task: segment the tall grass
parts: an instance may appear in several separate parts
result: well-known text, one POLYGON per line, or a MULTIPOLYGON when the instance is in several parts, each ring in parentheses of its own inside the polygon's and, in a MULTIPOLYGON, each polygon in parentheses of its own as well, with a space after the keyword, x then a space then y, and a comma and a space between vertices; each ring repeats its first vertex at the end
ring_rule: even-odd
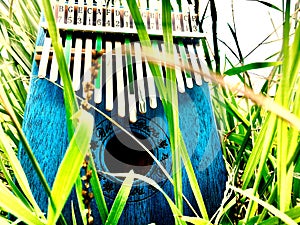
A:
MULTIPOLYGON (((32 56, 34 51, 34 47, 35 39, 37 34, 38 22, 40 14, 40 9, 38 3, 33 1, 11 2, 0 0, 0 51, 1 52, 0 59, 1 77, 0 82, 2 94, 7 95, 7 104, 15 114, 16 121, 20 124, 22 123, 26 97, 28 89, 30 71, 31 71, 32 56), (26 6, 33 13, 31 14, 25 13, 27 9, 26 6), (17 8, 17 12, 12 9, 17 8)), ((10 116, 10 112, 4 104, 3 96, 1 96, 0 113, 1 129, 3 133, 1 135, 2 143, 5 142, 13 150, 16 152, 20 138, 17 132, 16 126, 10 116)), ((7 165, 9 164, 6 160, 2 161, 7 165)), ((1 157, 6 158, 5 154, 1 154, 1 157)), ((0 151, 3 152, 3 147, 0 151)))
MULTIPOLYGON (((181 173, 173 174, 175 202, 171 200, 155 182, 132 172, 118 175, 126 177, 111 209, 107 208, 98 179, 91 180, 92 185, 103 224, 117 224, 127 199, 134 178, 143 179, 163 193, 170 206, 178 224, 183 224, 187 221, 196 224, 278 224, 283 221, 287 224, 300 224, 300 183, 299 179, 300 167, 299 159, 300 145, 299 135, 300 107, 300 83, 299 75, 300 63, 299 54, 300 27, 291 16, 293 14, 291 2, 282 0, 283 27, 282 47, 276 62, 255 62, 245 65, 241 51, 235 53, 239 58, 240 63, 229 68, 220 75, 219 44, 216 29, 218 19, 214 1, 209 2, 212 24, 213 43, 204 42, 204 48, 208 50, 207 46, 213 44, 213 55, 206 51, 206 59, 213 59, 209 63, 216 73, 213 77, 214 87, 215 114, 222 134, 223 155, 227 163, 229 180, 222 206, 214 218, 208 218, 199 187, 192 171, 188 156, 183 159, 203 217, 186 217, 182 214, 181 173), (248 71, 258 68, 272 67, 272 71, 258 94, 252 93, 248 71), (242 100, 246 102, 246 111, 240 104, 241 99, 236 97, 241 93, 224 81, 224 76, 239 75, 244 88, 242 100), (276 85, 276 93, 272 101, 268 95, 271 80, 271 85, 276 85)), ((0 184, 0 208, 4 213, 0 220, 1 224, 10 224, 14 221, 23 221, 28 224, 54 224, 58 219, 61 224, 66 224, 61 211, 74 184, 79 195, 82 189, 79 179, 79 170, 89 150, 93 119, 89 113, 80 109, 77 105, 64 58, 62 47, 59 43, 57 31, 49 0, 43 0, 40 6, 37 1, 12 1, 8 3, 3 0, 0 3, 0 24, 1 28, 0 47, 1 52, 0 119, 0 148, 2 153, 0 166, 4 179, 0 184), (52 190, 48 186, 33 154, 31 159, 50 199, 48 211, 48 215, 44 216, 31 193, 26 177, 15 154, 20 139, 25 145, 29 155, 31 150, 24 137, 21 128, 32 58, 41 7, 50 25, 49 32, 59 63, 59 68, 64 84, 64 97, 67 103, 66 109, 69 120, 68 127, 70 144, 57 174, 52 190), (5 213, 10 213, 18 219, 7 217, 5 213), (65 181, 64 174, 69 174, 69 179, 65 181)), ((167 113, 173 146, 182 146, 181 154, 185 156, 185 150, 178 125, 177 111, 173 104, 177 94, 172 68, 166 70, 171 82, 165 86, 159 78, 159 70, 155 64, 150 64, 153 74, 157 74, 156 83, 163 97, 164 107, 167 113)), ((138 28, 139 36, 146 48, 151 46, 135 1, 127 1, 138 28)), ((170 14, 165 12, 164 21, 168 24, 164 28, 164 41, 172 47, 170 27, 170 14)), ((98 176, 91 157, 89 165, 94 178, 98 176)), ((173 150, 173 165, 178 165, 180 156, 173 150)), ((82 220, 87 223, 90 218, 85 217, 84 206, 80 204, 82 220)), ((257 1, 275 11, 280 7, 261 1, 257 1)), ((170 12, 170 1, 162 1, 162 8, 170 12)), ((230 26, 233 37, 237 41, 235 26, 230 26)), ((151 52, 144 52, 151 60, 151 52)), ((165 48, 172 54, 172 49, 165 48)), ((238 41, 235 45, 240 49, 238 41)), ((228 59, 229 64, 234 60, 228 59)), ((232 50, 234 46, 227 46, 232 50)))

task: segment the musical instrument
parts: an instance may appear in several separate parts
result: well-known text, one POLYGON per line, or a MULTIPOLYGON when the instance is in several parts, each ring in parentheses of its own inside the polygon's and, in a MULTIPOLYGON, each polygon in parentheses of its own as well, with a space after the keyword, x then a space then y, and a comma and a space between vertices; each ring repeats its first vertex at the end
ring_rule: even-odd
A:
MULTIPOLYGON (((91 73, 90 69, 98 51, 105 48, 105 54, 98 59, 99 65, 98 76, 95 80, 95 88, 93 98, 94 105, 119 123, 145 145, 157 158, 170 174, 171 172, 171 155, 168 128, 165 115, 147 60, 142 54, 142 50, 130 12, 126 5, 105 6, 100 0, 95 3, 90 0, 55 1, 53 9, 60 32, 67 64, 70 70, 74 89, 78 95, 83 96, 82 81, 91 81, 91 73)), ((202 62, 202 49, 198 41, 205 36, 198 31, 196 21, 198 17, 193 11, 193 7, 186 7, 184 12, 172 12, 173 24, 175 70, 178 88, 180 126, 209 214, 212 215, 220 205, 225 187, 226 175, 220 144, 212 111, 208 82, 207 78, 202 78, 191 71, 185 70, 183 66, 191 66, 194 70, 209 73, 208 69, 202 62)), ((48 35, 46 22, 42 19, 41 28, 37 42, 30 86, 24 118, 23 129, 50 185, 52 185, 57 170, 68 144, 65 115, 62 90, 50 81, 63 85, 59 75, 56 57, 51 45, 51 40, 48 35)), ((136 172, 149 177, 157 182, 169 196, 173 196, 173 187, 151 157, 144 151, 121 130, 95 111, 95 127, 91 145, 93 156, 98 170, 110 172, 127 172, 132 169, 136 172)), ((160 192, 143 182, 136 179, 119 224, 173 224, 174 220, 167 202, 160 192)), ((143 6, 141 10, 141 14, 157 54, 164 55, 164 45, 161 41, 162 33, 161 10, 152 6, 143 6)), ((34 194, 43 210, 47 210, 47 197, 43 190, 21 145, 20 158, 31 184, 34 194)), ((99 173, 99 177, 108 205, 111 205, 122 182, 122 179, 99 173)), ((189 185, 183 185, 183 192, 193 206, 197 206, 189 185)), ((97 209, 93 209, 95 224, 101 224, 97 209)), ((184 204, 184 215, 193 215, 190 209, 184 204)), ((188 179, 184 170, 183 175, 183 184, 189 184, 188 179)), ((70 216, 70 203, 65 206, 65 213, 70 216)), ((164 74, 165 66, 162 61, 159 67, 164 74)), ((75 199, 74 194, 69 199, 75 199)))

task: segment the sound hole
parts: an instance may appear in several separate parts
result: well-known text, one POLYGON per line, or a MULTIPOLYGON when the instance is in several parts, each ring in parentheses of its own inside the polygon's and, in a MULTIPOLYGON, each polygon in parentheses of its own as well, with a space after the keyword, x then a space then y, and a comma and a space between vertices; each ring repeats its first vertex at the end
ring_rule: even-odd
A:
MULTIPOLYGON (((108 141, 104 155, 105 164, 110 172, 115 173, 124 173, 128 172, 133 169, 135 173, 146 175, 151 168, 154 160, 151 157, 140 145, 125 133, 121 132, 114 136, 108 141)), ((139 133, 133 132, 134 136, 139 140, 153 153, 152 149, 151 144, 147 138, 139 133)))

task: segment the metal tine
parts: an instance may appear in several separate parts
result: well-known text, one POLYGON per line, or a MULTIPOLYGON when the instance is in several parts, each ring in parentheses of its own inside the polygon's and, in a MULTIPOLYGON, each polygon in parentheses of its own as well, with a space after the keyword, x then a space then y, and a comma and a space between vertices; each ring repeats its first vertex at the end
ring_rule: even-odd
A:
POLYGON ((204 61, 204 57, 202 55, 202 49, 200 45, 196 45, 196 50, 198 57, 197 57, 199 61, 200 67, 202 71, 205 75, 206 76, 202 76, 204 81, 207 82, 211 82, 211 81, 208 76, 210 75, 210 72, 207 66, 203 63, 204 61))
MULTIPOLYGON (((191 44, 187 44, 188 51, 190 58, 191 64, 194 71, 199 71, 199 64, 197 63, 195 50, 193 45, 191 44)), ((202 85, 202 80, 200 76, 199 76, 194 72, 193 71, 195 81, 198 86, 202 85)))
POLYGON ((113 67, 112 50, 112 42, 110 41, 106 41, 105 46, 106 51, 105 58, 106 63, 105 68, 105 83, 106 89, 105 102, 105 106, 107 111, 111 111, 113 108, 113 70, 112 72, 113 67))
MULTIPOLYGON (((143 59, 146 69, 146 77, 148 89, 149 103, 150 108, 154 109, 157 108, 157 94, 155 85, 154 78, 151 71, 148 63, 146 58, 145 57, 141 58, 143 59)), ((150 4, 150 10, 158 10, 159 12, 159 8, 155 8, 160 6, 159 2, 158 4, 150 4)), ((160 28, 159 25, 159 20, 158 23, 158 29, 160 28)))
MULTIPOLYGON (((185 46, 183 45, 182 41, 179 41, 178 48, 179 46, 179 51, 181 60, 183 65, 187 68, 189 67, 189 63, 187 58, 185 46)), ((189 71, 185 70, 184 71, 185 77, 187 88, 189 88, 189 89, 193 88, 193 82, 192 77, 189 71)))
POLYGON ((135 42, 134 44, 135 60, 136 66, 137 84, 137 88, 139 103, 139 111, 142 113, 146 113, 146 100, 144 83, 143 72, 142 62, 141 53, 141 48, 140 43, 135 42))
MULTIPOLYGON (((99 58, 95 58, 94 64, 97 68, 96 67, 97 72, 97 76, 95 79, 94 85, 95 85, 94 99, 95 103, 100 103, 102 100, 102 81, 103 73, 102 69, 103 61, 104 56, 96 56, 99 58)), ((96 38, 96 52, 100 52, 102 49, 102 44, 103 44, 101 35, 99 33, 96 38)))
POLYGON ((135 98, 134 79, 133 75, 132 58, 132 46, 129 40, 128 39, 126 40, 125 38, 125 52, 127 75, 127 87, 128 93, 129 113, 129 119, 132 123, 136 122, 137 118, 136 100, 135 98))
POLYGON ((117 41, 115 44, 116 64, 116 72, 117 88, 118 108, 118 115, 121 117, 125 117, 126 113, 126 109, 125 104, 126 104, 125 97, 125 88, 123 74, 123 68, 126 67, 125 61, 123 65, 122 47, 123 49, 121 42, 117 41))
MULTIPOLYGON (((50 67, 50 73, 49 77, 50 81, 55 82, 57 81, 58 77, 58 66, 57 59, 55 51, 53 51, 52 60, 50 67)), ((51 3, 53 6, 58 5, 58 1, 53 0, 51 3)), ((57 14, 57 12, 54 6, 53 8, 53 12, 56 17, 57 14)), ((59 42, 62 43, 62 39, 63 38, 59 37, 59 42)))
MULTIPOLYGON (((76 38, 75 43, 75 50, 73 67, 73 71, 72 84, 75 91, 78 91, 80 88, 80 80, 81 68, 82 48, 82 39, 78 38, 76 38)), ((72 10, 67 10, 67 18, 66 23, 69 25, 74 25, 75 23, 75 17, 74 12, 75 4, 75 0, 69 0, 68 3, 68 9, 71 7, 74 9, 72 10)), ((72 39, 71 37, 71 41, 72 43, 72 39)))
MULTIPOLYGON (((58 64, 56 55, 54 50, 53 54, 51 66, 50 73, 50 81, 55 82, 57 81, 58 77, 58 64)), ((59 40, 61 44, 62 42, 62 38, 60 36, 59 40)))
MULTIPOLYGON (((106 94, 105 99, 106 109, 107 111, 111 111, 113 108, 113 67, 112 48, 112 43, 111 41, 107 39, 105 43, 105 52, 106 50, 105 60, 106 64, 105 69, 105 78, 106 94)), ((105 27, 112 27, 112 14, 111 10, 109 10, 105 12, 106 14, 105 20, 103 26, 105 25, 105 27)))
POLYGON ((82 52, 82 48, 83 42, 81 38, 76 38, 75 43, 75 51, 74 58, 73 75, 73 87, 75 91, 78 91, 80 88, 81 83, 80 85, 81 68, 82 52))
MULTIPOLYGON (((67 32, 66 37, 64 49, 64 51, 66 62, 69 71, 70 68, 71 60, 72 38, 72 34, 71 32, 67 32)), ((66 20, 65 22, 65 1, 63 0, 59 0, 58 20, 59 22, 57 23, 61 24, 65 24, 66 20), (59 10, 62 9, 64 10, 59 10)), ((63 87, 63 81, 61 78, 60 83, 63 87)))
MULTIPOLYGON (((84 72, 83 83, 91 82, 91 76, 92 58, 92 54, 93 40, 89 37, 88 36, 85 40, 85 49, 84 68, 84 72)), ((90 14, 86 13, 86 23, 89 23, 84 25, 91 25, 89 24, 93 19, 93 14, 90 14)), ((89 0, 86 1, 88 7, 92 7, 93 5, 93 1, 89 0)), ((85 97, 85 93, 83 89, 83 97, 85 97)))
POLYGON ((49 54, 50 54, 51 43, 51 39, 50 37, 46 37, 44 41, 44 44, 42 50, 42 54, 39 67, 38 76, 40 78, 44 78, 46 75, 48 63, 49 54))
MULTIPOLYGON (((98 70, 98 74, 96 79, 95 80, 95 88, 94 99, 95 103, 101 103, 102 101, 102 89, 103 85, 102 82, 102 78, 104 74, 102 70, 104 61, 104 56, 98 58, 96 63, 97 63, 99 67, 98 70)), ((105 1, 103 1, 97 0, 97 9, 101 9, 100 10, 102 13, 100 14, 97 13, 96 16, 96 26, 103 26, 103 21, 102 16, 103 11, 102 8, 104 4, 105 6, 105 1)), ((97 52, 102 50, 103 46, 103 42, 102 35, 99 33, 97 33, 96 40, 96 50, 97 52)))
POLYGON ((149 102, 150 108, 154 109, 157 108, 157 98, 156 89, 155 85, 154 78, 151 71, 148 63, 145 57, 144 60, 146 68, 147 81, 148 87, 149 102))
POLYGON ((176 45, 174 45, 173 48, 174 60, 175 66, 175 70, 176 78, 177 82, 178 90, 180 93, 184 93, 185 91, 185 87, 183 78, 182 73, 180 66, 181 65, 180 63, 179 56, 176 45))
MULTIPOLYGON (((186 88, 182 74, 184 74, 187 88, 193 88, 193 82, 189 71, 182 71, 181 65, 186 68, 191 64, 194 71, 199 71, 200 66, 205 73, 209 72, 208 68, 204 65, 200 59, 200 49, 199 45, 187 44, 183 44, 183 40, 179 38, 178 47, 174 46, 174 56, 176 80, 179 92, 184 93, 186 88)), ((134 43, 124 48, 131 52, 134 48, 134 55, 130 55, 136 63, 137 94, 139 103, 139 111, 145 114, 147 110, 145 85, 148 86, 150 108, 157 108, 157 95, 153 77, 146 59, 142 58, 140 43, 134 43), (143 67, 141 61, 145 62, 147 82, 144 85, 143 67)), ((105 40, 106 55, 97 60, 101 66, 97 68, 100 77, 95 79, 95 88, 94 101, 99 104, 102 100, 102 75, 104 74, 102 70, 102 63, 106 62, 105 69, 105 75, 106 97, 105 102, 106 106, 106 110, 111 111, 113 108, 113 72, 114 66, 112 49, 114 44, 109 40, 105 40)), ((91 68, 93 65, 92 53, 93 41, 90 37, 84 40, 80 37, 76 37, 75 43, 74 64, 72 69, 73 79, 73 86, 76 91, 80 89, 80 82, 83 53, 84 55, 84 74, 83 79, 85 83, 91 81, 91 68), (85 46, 85 51, 83 52, 83 46, 85 46)), ((87 13, 84 21, 84 9, 76 13, 71 10, 58 10, 56 13, 59 19, 58 23, 87 26, 94 25, 88 22, 93 20, 93 14, 89 15, 87 13), (82 23, 86 20, 86 24, 82 23)), ((118 100, 118 113, 120 117, 125 117, 125 107, 120 104, 125 103, 124 90, 122 93, 120 88, 124 88, 123 71, 116 71, 118 100)), ((51 49, 51 39, 49 44, 49 40, 46 38, 41 59, 38 76, 41 77, 46 74, 47 66, 43 61, 48 61, 51 49)), ((62 5, 66 7, 78 5, 78 7, 84 7, 85 4, 90 7, 95 7, 92 0, 69 0, 67 6, 63 0, 57 0, 58 9, 62 5)), ((106 21, 102 21, 102 27, 112 27, 112 24, 116 24, 121 21, 115 11, 110 10, 102 13, 108 13, 106 16, 106 21), (114 11, 114 16, 111 15, 114 11)), ((122 68, 122 62, 128 65, 128 59, 125 55, 126 63, 123 61, 121 41, 116 41, 114 45, 116 57, 116 68, 122 68)), ((64 49, 68 67, 70 67, 72 43, 72 36, 71 32, 67 32, 64 49)), ((172 12, 177 26, 174 26, 175 31, 180 31, 193 32, 190 24, 182 22, 184 26, 176 20, 179 14, 181 19, 183 15, 181 12, 177 14, 172 12)), ((132 123, 136 118, 135 91, 129 90, 129 99, 131 108, 130 111, 130 119, 132 123)), ((55 53, 53 53, 52 63, 50 71, 50 80, 56 81, 58 76, 58 67, 55 53)), ((144 17, 144 21, 148 30, 159 30, 159 21, 156 19, 144 17)), ((102 50, 102 35, 97 32, 95 40, 96 51, 102 50)), ((164 51, 164 44, 161 44, 154 40, 153 43, 154 50, 160 52, 160 48, 164 51)), ((116 0, 113 8, 122 7, 126 8, 127 3, 123 1, 120 7, 120 0, 116 0)), ((159 6, 151 4, 146 13, 157 11, 159 6)), ((195 74, 194 78, 197 85, 202 85, 202 78, 195 74)), ((105 0, 97 0, 97 8, 102 8, 105 4, 105 0)), ((187 6, 188 12, 189 19, 192 20, 193 10, 187 6)), ((164 64, 163 62, 159 62, 159 66, 162 73, 164 64)), ((125 38, 125 42, 128 42, 129 38, 125 38)), ((205 81, 208 81, 207 77, 203 77, 205 81)), ((132 26, 126 28, 132 30, 132 26)), ((133 23, 130 18, 129 24, 133 23)), ((146 9, 148 6, 140 7, 146 9)), ((146 2, 142 1, 141 6, 146 2)), ((131 82, 128 80, 127 85, 131 82)), ((127 75, 129 74, 127 67, 127 75)))
MULTIPOLYGON (((92 44, 93 42, 91 38, 87 38, 85 41, 85 51, 84 66, 84 70, 83 83, 91 82, 91 76, 92 58, 92 44)), ((85 93, 83 89, 83 95, 85 98, 85 93)))
MULTIPOLYGON (((182 2, 183 15, 182 13, 183 27, 183 31, 186 32, 191 32, 192 30, 190 26, 189 20, 191 20, 191 16, 194 12, 193 5, 189 4, 185 1, 182 2)), ((197 62, 196 54, 194 46, 192 43, 187 43, 186 46, 192 68, 194 71, 198 71, 199 69, 199 65, 197 62)), ((193 72, 194 76, 194 79, 197 85, 202 85, 202 79, 193 72)))

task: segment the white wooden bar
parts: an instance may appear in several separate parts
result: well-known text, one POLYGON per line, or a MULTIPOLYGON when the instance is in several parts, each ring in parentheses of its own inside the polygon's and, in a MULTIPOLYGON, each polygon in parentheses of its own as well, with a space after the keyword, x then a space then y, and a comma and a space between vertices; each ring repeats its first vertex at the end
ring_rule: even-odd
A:
MULTIPOLYGON (((126 60, 127 78, 127 85, 128 95, 129 113, 129 119, 132 123, 136 122, 137 118, 137 114, 136 103, 135 94, 134 90, 132 93, 130 90, 130 85, 133 85, 133 89, 134 87, 134 83, 130 84, 129 75, 129 74, 133 72, 134 71, 129 71, 129 69, 133 69, 133 68, 128 66, 129 64, 133 62, 128 61, 128 59, 125 55, 126 60)), ((125 54, 130 54, 128 55, 132 56, 131 45, 131 43, 125 43, 125 54)), ((134 82, 133 80, 132 82, 134 82)))
MULTIPOLYGON (((96 60, 99 66, 98 71, 98 76, 95 80, 95 85, 94 102, 98 104, 102 102, 102 87, 103 89, 102 81, 103 73, 102 68, 104 61, 104 56, 102 56, 96 60)), ((100 48, 96 50, 101 50, 102 48, 103 41, 101 36, 97 36, 96 41, 96 49, 98 47, 100 48)))
POLYGON ((51 44, 51 39, 50 37, 46 37, 44 41, 44 44, 42 50, 42 54, 39 67, 38 76, 40 78, 44 78, 46 75, 48 63, 49 56, 50 52, 51 44))
MULTIPOLYGON (((70 39, 67 37, 65 41, 64 49, 64 53, 66 61, 68 71, 69 71, 71 62, 71 53, 72 43, 72 39, 70 39)), ((61 78, 60 83, 63 87, 63 79, 62 80, 61 78)), ((69 36, 72 34, 67 34, 67 36, 69 36)))
MULTIPOLYGON (((85 40, 85 53, 84 68, 83 81, 84 83, 91 82, 91 76, 92 58, 92 39, 89 39, 89 38, 85 40)), ((85 94, 83 89, 83 95, 85 98, 85 94)))
MULTIPOLYGON (((50 72, 50 81, 55 82, 57 81, 58 77, 58 65, 57 58, 55 52, 56 51, 53 51, 53 55, 52 60, 50 72)), ((62 43, 62 39, 60 37, 59 39, 60 43, 62 43)))
POLYGON ((81 69, 82 51, 82 45, 83 43, 81 38, 76 38, 75 43, 75 51, 74 58, 73 75, 73 87, 75 91, 78 91, 80 88, 80 81, 81 69))
MULTIPOLYGON (((184 45, 180 45, 178 46, 179 48, 179 52, 182 60, 182 64, 186 67, 188 67, 189 66, 187 57, 186 52, 184 45)), ((190 71, 188 71, 184 70, 185 74, 187 88, 193 88, 193 83, 192 76, 188 77, 187 73, 191 74, 190 71)))
POLYGON ((198 57, 198 58, 202 72, 202 73, 206 74, 203 76, 203 80, 207 82, 210 82, 209 76, 210 72, 208 68, 204 63, 204 58, 202 52, 203 50, 199 44, 198 46, 197 44, 196 49, 198 57))
POLYGON ((116 63, 116 70, 117 88, 118 107, 118 115, 121 117, 125 117, 126 113, 125 108, 126 110, 125 103, 126 105, 125 98, 125 88, 123 76, 123 68, 127 65, 123 65, 122 49, 122 45, 121 42, 115 42, 116 63))
POLYGON ((181 64, 179 59, 179 55, 177 49, 177 48, 174 44, 173 49, 174 56, 175 68, 176 79, 177 81, 178 90, 180 93, 184 93, 185 91, 185 87, 183 78, 181 68, 180 69, 181 64))
MULTIPOLYGON (((94 100, 97 105, 98 104, 102 102, 102 92, 103 88, 102 79, 103 74, 104 74, 102 70, 102 65, 105 61, 103 60, 105 56, 103 56, 99 59, 97 59, 98 61, 99 66, 98 71, 98 75, 99 77, 94 80, 99 83, 95 84, 94 100)), ((94 30, 96 26, 100 28, 103 27, 103 6, 105 5, 105 1, 103 0, 97 0, 96 11, 96 18, 95 25, 94 30)), ((101 35, 99 33, 95 35, 96 37, 96 46, 100 45, 99 46, 101 50, 102 49, 103 41, 101 35)))
MULTIPOLYGON (((197 56, 194 50, 194 46, 190 44, 187 45, 189 55, 190 57, 191 64, 194 71, 199 71, 199 68, 196 57, 197 57, 197 56)), ((202 85, 202 81, 201 76, 197 75, 197 73, 193 72, 194 74, 194 78, 197 85, 202 85)))
POLYGON ((105 57, 106 63, 106 69, 105 74, 106 80, 105 84, 106 88, 106 94, 105 98, 106 108, 107 111, 111 111, 113 108, 113 78, 112 69, 113 65, 112 60, 112 42, 110 41, 106 41, 105 45, 106 53, 105 57))

